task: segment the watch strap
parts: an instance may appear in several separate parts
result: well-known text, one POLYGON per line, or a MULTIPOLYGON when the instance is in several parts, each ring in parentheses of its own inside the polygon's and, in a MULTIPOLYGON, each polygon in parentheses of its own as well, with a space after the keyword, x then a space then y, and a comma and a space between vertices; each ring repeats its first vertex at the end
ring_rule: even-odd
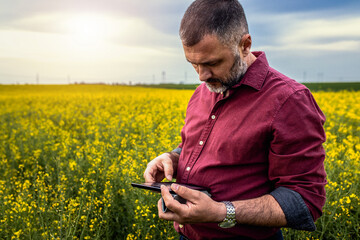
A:
POLYGON ((224 205, 225 204, 227 212, 226 215, 225 219, 220 223, 219 222, 219 227, 224 228, 230 228, 236 225, 236 219, 235 208, 233 204, 229 201, 223 201, 224 205))

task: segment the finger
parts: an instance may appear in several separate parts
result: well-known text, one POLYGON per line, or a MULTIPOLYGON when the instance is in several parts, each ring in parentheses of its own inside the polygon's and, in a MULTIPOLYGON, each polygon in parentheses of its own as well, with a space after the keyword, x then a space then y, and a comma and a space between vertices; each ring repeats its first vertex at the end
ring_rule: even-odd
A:
POLYGON ((173 177, 173 164, 171 160, 167 160, 169 161, 165 161, 163 162, 164 172, 165 176, 167 180, 171 181, 173 177))
POLYGON ((158 203, 157 207, 158 205, 158 215, 160 219, 171 221, 175 221, 175 219, 178 219, 178 216, 174 213, 169 210, 166 212, 163 211, 162 200, 163 199, 159 199, 158 203))
POLYGON ((170 211, 178 214, 184 211, 182 209, 185 205, 182 204, 176 200, 174 198, 170 193, 168 187, 167 187, 163 185, 161 187, 161 191, 162 197, 164 200, 165 204, 170 211))
POLYGON ((151 183, 156 182, 154 171, 155 170, 151 167, 153 166, 148 166, 145 171, 144 174, 144 178, 146 183, 147 182, 151 183))
POLYGON ((172 207, 169 208, 169 206, 173 201, 177 202, 178 201, 174 200, 167 187, 166 187, 162 185, 161 187, 162 193, 162 200, 161 198, 158 202, 158 214, 160 219, 162 219, 170 221, 174 221, 179 219, 179 218, 178 214, 174 213, 171 209, 172 207), (164 212, 163 210, 163 200, 168 211, 164 212))
POLYGON ((193 203, 199 200, 202 196, 202 194, 205 195, 207 195, 199 191, 191 189, 187 187, 179 185, 180 184, 171 184, 171 189, 177 194, 181 197, 193 203))
POLYGON ((160 186, 161 190, 161 194, 163 199, 164 199, 165 203, 169 202, 173 200, 173 196, 171 195, 169 190, 168 187, 164 186, 166 185, 162 185, 160 186))
POLYGON ((163 180, 164 179, 164 175, 163 164, 161 163, 161 159, 158 157, 148 163, 147 167, 144 173, 145 182, 149 182, 151 183, 155 182, 159 182, 163 180))

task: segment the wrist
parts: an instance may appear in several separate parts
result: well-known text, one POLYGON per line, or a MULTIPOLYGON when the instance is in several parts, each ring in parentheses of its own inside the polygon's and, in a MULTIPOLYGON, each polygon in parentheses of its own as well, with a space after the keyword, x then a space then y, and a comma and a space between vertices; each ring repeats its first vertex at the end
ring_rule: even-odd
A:
POLYGON ((183 148, 177 148, 175 149, 170 152, 168 152, 170 155, 171 160, 172 158, 173 164, 176 164, 176 166, 179 160, 182 149, 183 148))
POLYGON ((226 205, 222 202, 217 202, 217 209, 216 213, 218 214, 215 214, 216 218, 214 222, 219 223, 220 223, 226 218, 227 212, 226 205))
POLYGON ((179 156, 181 154, 182 148, 177 148, 173 150, 172 149, 171 153, 177 153, 179 156))

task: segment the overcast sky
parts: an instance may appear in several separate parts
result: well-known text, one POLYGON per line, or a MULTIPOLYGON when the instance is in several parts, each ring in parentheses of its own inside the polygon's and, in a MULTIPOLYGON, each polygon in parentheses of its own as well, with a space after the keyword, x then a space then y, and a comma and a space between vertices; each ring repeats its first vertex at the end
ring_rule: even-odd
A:
MULTIPOLYGON (((80 0, 0 0, 0 83, 5 84, 25 83, 36 84, 50 84, 82 82, 129 83, 148 83, 172 82, 199 83, 196 73, 185 59, 178 33, 179 24, 183 14, 192 0, 80 0)), ((360 81, 360 0, 337 1, 333 0, 243 0, 242 3, 248 19, 250 32, 252 36, 254 51, 265 51, 271 66, 300 82, 321 81, 360 81)))

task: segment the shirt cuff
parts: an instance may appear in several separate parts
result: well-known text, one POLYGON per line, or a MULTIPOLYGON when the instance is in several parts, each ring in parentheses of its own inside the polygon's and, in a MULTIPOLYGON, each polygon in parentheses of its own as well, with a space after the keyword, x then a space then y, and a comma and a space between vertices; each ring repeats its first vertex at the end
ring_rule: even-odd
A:
POLYGON ((182 148, 177 148, 171 151, 172 152, 176 153, 180 155, 182 150, 182 148))
POLYGON ((285 187, 279 187, 270 193, 277 201, 282 209, 285 215, 287 222, 287 227, 294 228, 292 229, 311 231, 315 231, 316 227, 310 212, 307 206, 299 193, 296 192, 285 187))

